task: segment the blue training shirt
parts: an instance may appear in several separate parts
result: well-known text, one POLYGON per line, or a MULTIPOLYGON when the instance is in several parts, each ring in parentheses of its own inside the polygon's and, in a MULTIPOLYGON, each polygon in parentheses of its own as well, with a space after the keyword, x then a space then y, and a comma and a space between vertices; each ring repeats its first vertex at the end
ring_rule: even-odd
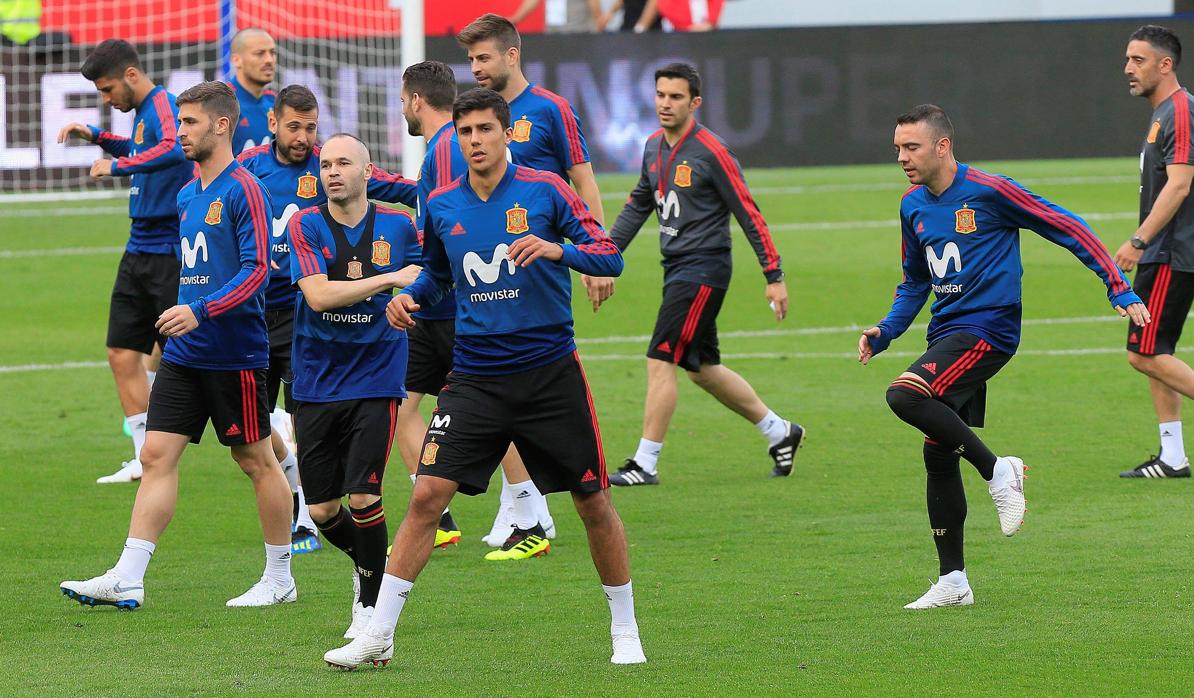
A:
POLYGON ((529 370, 561 358, 575 350, 569 269, 595 276, 620 276, 624 264, 620 253, 575 192, 555 174, 507 164, 504 176, 485 202, 471 189, 468 174, 434 191, 428 199, 424 232, 424 267, 415 283, 400 292, 410 294, 421 306, 434 305, 454 288, 457 307, 453 370, 468 374, 508 374, 529 370), (524 269, 506 258, 509 246, 520 236, 528 233, 563 246, 563 258, 557 263, 540 257, 524 269))
MULTIPOLYGON (((440 128, 438 132, 429 140, 427 149, 418 180, 418 203, 416 221, 421 245, 423 238, 423 231, 426 214, 426 202, 433 190, 449 184, 454 180, 467 174, 468 168, 459 144, 453 123, 449 122, 440 128)), ((417 313, 414 317, 430 320, 447 320, 455 318, 456 304, 455 300, 450 294, 432 307, 417 313)))
MULTIPOLYGON (((390 327, 384 311, 393 294, 382 292, 352 305, 321 312, 311 309, 299 290, 295 318, 295 333, 292 360, 294 398, 304 402, 328 402, 380 397, 406 397, 404 385, 407 363, 407 333, 390 327)), ((333 231, 323 208, 307 208, 291 219, 290 230, 293 282, 322 273, 332 281, 347 281, 392 272, 422 261, 414 223, 408 214, 371 203, 367 214, 355 228, 333 223, 339 230, 333 231)))
POLYGON ((261 145, 268 145, 272 139, 272 134, 269 129, 269 113, 273 109, 276 98, 275 91, 268 89, 264 90, 260 97, 256 97, 238 82, 235 76, 226 83, 234 90, 239 104, 240 112, 239 120, 233 135, 233 153, 238 154, 261 145))
POLYGON ((907 330, 931 291, 935 294, 928 331, 929 345, 953 333, 969 332, 983 339, 1003 353, 1014 354, 1021 338, 1021 264, 1019 230, 1024 227, 1069 250, 1104 282, 1111 305, 1123 307, 1141 302, 1100 241, 1081 218, 1031 192, 1011 179, 959 164, 954 182, 938 197, 921 185, 912 186, 903 196, 900 211, 904 279, 897 287, 892 309, 880 323, 881 337, 869 340, 875 352, 881 351, 907 330))
POLYGON ((573 166, 590 161, 589 151, 576 112, 566 99, 533 83, 509 103, 513 133, 513 138, 509 148, 514 163, 533 169, 552 172, 569 182, 567 171, 573 166))
MULTIPOLYGON (((290 247, 287 236, 288 224, 294 215, 303 209, 324 204, 327 200, 320 178, 319 146, 314 147, 306 161, 296 164, 281 161, 278 157, 275 144, 266 144, 243 152, 237 158, 242 165, 260 179, 270 192, 274 205, 271 244, 272 262, 265 297, 266 309, 273 310, 294 307, 296 290, 292 284, 290 247)), ((416 183, 380 168, 375 167, 367 189, 369 198, 390 203, 401 203, 412 208, 416 206, 416 183)))
POLYGON ((177 139, 177 108, 174 96, 160 86, 155 86, 135 110, 132 137, 119 136, 90 124, 92 141, 117 159, 112 164, 112 176, 130 176, 129 216, 132 220, 130 235, 126 248, 127 252, 141 254, 177 254, 179 243, 179 229, 176 202, 179 191, 194 175, 194 165, 187 160, 177 139))
POLYGON ((269 230, 272 207, 269 193, 259 180, 238 163, 234 161, 204 189, 197 177, 178 193, 177 201, 182 249, 182 259, 178 303, 190 305, 200 325, 188 334, 168 339, 162 360, 199 369, 230 370, 265 368, 268 363, 268 341, 264 312, 264 290, 269 264, 269 230))

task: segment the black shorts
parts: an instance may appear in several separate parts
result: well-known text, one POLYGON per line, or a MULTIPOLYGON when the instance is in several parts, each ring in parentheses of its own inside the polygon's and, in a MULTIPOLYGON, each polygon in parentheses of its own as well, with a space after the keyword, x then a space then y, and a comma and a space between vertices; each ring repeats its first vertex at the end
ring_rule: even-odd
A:
POLYGON ((437 396, 447 381, 447 375, 452 370, 455 335, 455 319, 435 320, 417 319, 415 326, 407 330, 408 340, 408 362, 405 386, 408 391, 437 396))
POLYGON ((298 466, 305 499, 308 504, 339 500, 344 494, 357 493, 381 495, 385 469, 394 438, 395 421, 400 401, 396 398, 367 398, 324 403, 298 402, 295 414, 295 428, 298 447, 298 466))
POLYGON ((598 424, 592 398, 578 355, 573 353, 544 366, 518 373, 498 376, 485 376, 450 373, 425 436, 418 473, 457 481, 461 493, 472 495, 483 493, 511 442, 515 444, 536 487, 545 494, 558 491, 596 492, 609 487, 598 424))
POLYGON ((152 353, 154 343, 164 347, 165 339, 154 326, 161 313, 178 303, 180 262, 174 255, 160 254, 134 254, 126 251, 121 258, 111 295, 108 322, 107 347, 135 350, 147 354, 152 353))
POLYGON ((267 403, 271 410, 276 406, 280 391, 283 397, 283 405, 286 412, 293 414, 295 406, 292 394, 293 376, 291 362, 291 350, 293 341, 294 313, 292 307, 273 310, 266 310, 265 314, 269 341, 269 366, 267 372, 267 403))
POLYGON ((222 371, 191 368, 162 360, 150 397, 146 427, 146 431, 158 431, 189 436, 194 443, 199 443, 209 418, 222 445, 231 446, 254 443, 270 436, 269 408, 266 403, 266 368, 222 371))
POLYGON ((684 281, 676 281, 665 285, 663 289, 663 300, 658 313, 657 320, 646 357, 675 364, 692 372, 699 372, 702 365, 715 365, 721 363, 716 326, 716 319, 727 290, 684 281))
POLYGON ((983 339, 968 333, 956 333, 948 336, 936 342, 906 370, 923 378, 933 391, 930 396, 943 402, 956 412, 969 427, 983 427, 985 419, 986 382, 1011 360, 1012 355, 998 351, 983 339))
POLYGON ((1133 289, 1145 303, 1151 316, 1151 322, 1144 328, 1129 322, 1127 348, 1131 352, 1143 355, 1173 354, 1180 338, 1186 317, 1194 300, 1194 273, 1171 270, 1170 264, 1140 264, 1135 275, 1133 289))

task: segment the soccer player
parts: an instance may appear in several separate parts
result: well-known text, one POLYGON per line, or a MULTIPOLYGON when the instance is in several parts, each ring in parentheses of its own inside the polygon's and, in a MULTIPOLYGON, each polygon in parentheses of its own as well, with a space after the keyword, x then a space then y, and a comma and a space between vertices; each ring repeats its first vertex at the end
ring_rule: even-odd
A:
MULTIPOLYGON (((426 61, 409 66, 403 73, 402 100, 409 134, 424 137, 428 145, 418 181, 418 199, 416 211, 416 228, 423 230, 427 198, 433 190, 446 185, 467 173, 467 166, 452 123, 452 105, 456 95, 456 80, 449 66, 438 61, 426 61)), ((456 303, 453 292, 434 306, 416 313, 417 323, 407 331, 409 352, 406 385, 408 396, 399 409, 397 424, 398 447, 411 479, 415 480, 426 425, 418 409, 424 395, 438 396, 451 369, 455 329, 456 303)), ((445 510, 437 529, 434 546, 440 549, 458 543, 462 534, 449 511, 445 510)), ((509 536, 509 526, 500 535, 509 536)), ((535 522, 527 522, 529 529, 535 522)))
POLYGON ((1194 297, 1194 205, 1189 196, 1194 175, 1194 141, 1192 137, 1194 97, 1179 84, 1176 70, 1181 59, 1181 45, 1177 35, 1165 28, 1148 24, 1130 34, 1124 71, 1128 78, 1130 94, 1148 99, 1153 111, 1141 150, 1140 224, 1132 237, 1117 250, 1115 261, 1126 273, 1135 269, 1134 290, 1144 299, 1154 319, 1150 327, 1128 326, 1127 357, 1131 366, 1148 377, 1153 406, 1159 423, 1160 447, 1157 454, 1119 476, 1126 478, 1154 478, 1191 477, 1183 440, 1181 414, 1182 395, 1194 398, 1194 370, 1174 354, 1194 297))
POLYGON ((320 176, 328 201, 317 208, 309 208, 290 219, 291 273, 300 290, 295 319, 294 385, 296 438, 301 445, 299 467, 310 512, 327 540, 350 556, 359 584, 359 599, 354 599, 352 624, 344 637, 354 639, 371 618, 384 570, 388 540, 381 494, 399 404, 403 398, 407 359, 407 335, 389 326, 385 309, 393 288, 411 284, 419 268, 406 266, 422 262, 417 233, 410 215, 367 201, 367 186, 373 171, 367 147, 353 135, 336 134, 322 146, 320 176), (347 494, 351 516, 340 503, 347 494))
POLYGON ((247 28, 237 32, 232 38, 230 58, 236 74, 228 83, 236 93, 241 112, 233 139, 233 151, 237 154, 270 142, 271 129, 269 117, 275 101, 275 93, 267 87, 274 79, 276 73, 277 53, 276 42, 268 32, 259 28, 247 28))
POLYGON ((297 591, 290 571, 291 551, 289 529, 291 503, 286 480, 270 448, 265 386, 268 345, 262 294, 268 271, 271 204, 267 189, 232 158, 231 139, 239 111, 234 91, 223 82, 204 82, 183 92, 177 99, 179 114, 178 138, 188 159, 198 163, 199 175, 177 194, 183 258, 178 303, 161 314, 156 326, 168 339, 150 402, 146 441, 142 453, 143 477, 137 492, 124 551, 114 569, 86 581, 62 581, 61 592, 83 604, 136 608, 144 604, 144 575, 158 540, 174 514, 178 490, 178 461, 189 442, 198 443, 210 419, 218 437, 253 484, 266 547, 265 573, 247 592, 228 601, 227 606, 263 606, 296 601, 297 591))
POLYGON ((424 267, 415 283, 394 297, 386 311, 393 326, 406 329, 417 323, 410 313, 435 304, 455 286, 458 308, 454 366, 425 439, 419 470, 405 518, 399 528, 371 623, 352 643, 324 654, 329 665, 352 669, 366 662, 385 664, 393 655, 395 624, 416 578, 427 562, 439 517, 457 490, 472 495, 485 491, 500 456, 514 441, 542 491, 569 491, 587 531, 591 553, 612 613, 613 664, 646 662, 635 621, 625 531, 609 497, 596 413, 573 340, 569 269, 607 277, 621 273, 622 257, 579 198, 558 176, 506 163, 506 144, 512 137, 508 104, 495 92, 480 87, 457 97, 452 116, 469 168, 468 175, 434 191, 428 200, 424 232, 424 267))
MULTIPOLYGON (((515 164, 554 173, 573 184, 599 224, 604 224, 602 204, 586 143, 576 112, 564 98, 527 80, 521 70, 521 38, 515 26, 506 18, 490 13, 476 19, 457 35, 457 41, 467 52, 471 70, 479 85, 499 92, 509 103, 513 121, 513 138, 508 150, 515 164)), ((512 449, 503 459, 503 486, 498 514, 490 533, 482 539, 493 548, 523 539, 527 524, 536 523, 544 529, 547 538, 555 538, 555 529, 545 499, 536 489, 516 449, 512 449)), ((582 281, 587 284, 588 277, 582 274, 582 281)))
MULTIPOLYGON (((296 292, 291 279, 291 255, 286 233, 289 221, 300 209, 321 205, 328 200, 318 176, 320 165, 320 149, 318 145, 318 104, 314 95, 307 87, 291 85, 282 89, 273 107, 274 141, 243 152, 236 158, 244 167, 260 179, 269 191, 274 203, 274 218, 272 227, 271 270, 265 293, 266 320, 270 335, 270 359, 268 377, 268 405, 273 408, 281 391, 286 413, 293 414, 294 405, 290 389, 291 349, 296 292)), ((296 459, 278 433, 286 426, 271 417, 274 434, 272 444, 277 458, 286 472, 294 493, 295 527, 292 537, 293 552, 302 553, 318 549, 319 543, 299 482, 296 459)), ((402 203, 412 207, 416 204, 416 183, 374 166, 368 185, 368 197, 381 201, 402 203)))
POLYGON ((965 568, 962 546, 967 503, 959 463, 965 457, 986 481, 1005 537, 1014 535, 1023 524, 1025 509, 1023 461, 1013 456, 997 457, 971 429, 984 426, 986 383, 1011 359, 1020 341, 1022 268, 1019 253, 1019 229, 1028 228, 1072 253, 1104 282, 1112 307, 1141 326, 1149 325, 1149 313, 1098 239, 1080 218, 1019 186, 1015 181, 956 162, 952 151, 953 127, 944 109, 926 103, 898 117, 894 140, 897 159, 912 185, 904 194, 900 208, 903 274, 890 312, 878 325, 864 331, 858 342, 859 359, 864 365, 906 331, 932 291, 936 295, 927 334, 928 350, 891 383, 885 397, 896 416, 923 432, 929 521, 938 553, 940 577, 923 596, 904 607, 913 610, 975 603, 965 568))
POLYGON ((93 178, 130 176, 129 216, 132 222, 128 241, 117 271, 111 296, 108 322, 107 353, 122 408, 133 439, 134 453, 115 473, 97 479, 102 484, 139 481, 143 471, 140 456, 146 437, 146 415, 149 398, 149 381, 142 361, 166 340, 154 327, 159 315, 177 301, 179 278, 179 223, 175 202, 179 191, 192 177, 193 166, 185 158, 177 140, 175 98, 143 73, 137 50, 125 40, 108 39, 96 46, 80 69, 84 77, 94 82, 104 104, 124 112, 135 111, 132 137, 119 136, 93 125, 71 123, 61 129, 57 139, 60 144, 74 136, 94 143, 116 159, 96 159, 90 170, 93 178))
MULTIPOLYGON (((739 164, 722 139, 696 121, 695 112, 701 103, 701 79, 694 67, 677 62, 656 70, 656 112, 662 128, 646 141, 640 179, 611 230, 611 238, 624 252, 653 210, 660 223, 664 273, 663 299, 647 354, 648 379, 641 440, 635 453, 609 480, 614 486, 658 485, 658 460, 677 401, 676 366, 683 367, 692 381, 731 410, 752 422, 767 440, 773 465, 772 476, 788 476, 806 431, 801 426, 783 419, 765 405, 745 378, 721 364, 715 322, 730 282, 732 265, 729 217, 732 211, 758 257, 766 283, 765 294, 778 321, 786 318, 789 302, 780 258, 763 217, 748 190, 739 164)), ((590 297, 595 309, 612 294, 612 279, 591 279, 590 297)))

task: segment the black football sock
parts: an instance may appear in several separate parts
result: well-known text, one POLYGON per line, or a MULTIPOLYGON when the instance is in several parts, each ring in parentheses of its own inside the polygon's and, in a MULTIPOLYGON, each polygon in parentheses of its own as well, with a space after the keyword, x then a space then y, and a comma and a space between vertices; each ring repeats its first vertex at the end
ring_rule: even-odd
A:
POLYGON ((927 477, 926 489, 928 516, 938 554, 941 576, 964 568, 964 529, 967 507, 963 482, 960 472, 958 455, 926 439, 923 451, 927 477))
POLYGON ((900 419, 917 428, 926 436, 934 441, 944 450, 955 452, 975 466, 984 480, 991 481, 997 457, 965 423, 957 413, 944 403, 901 384, 894 384, 888 388, 886 395, 889 406, 900 419))
POLYGON ((383 503, 380 499, 374 503, 362 508, 351 508, 356 540, 357 562, 357 570, 360 577, 360 603, 366 607, 375 607, 386 563, 386 550, 388 542, 387 526, 384 515, 383 503))
POLYGON ((297 492, 293 492, 292 495, 292 522, 297 522, 298 518, 298 514, 300 509, 299 496, 297 492))
POLYGON ((333 545, 346 553, 355 563, 357 558, 356 549, 356 538, 353 524, 345 508, 341 506, 337 511, 336 515, 324 522, 315 522, 324 538, 333 545))

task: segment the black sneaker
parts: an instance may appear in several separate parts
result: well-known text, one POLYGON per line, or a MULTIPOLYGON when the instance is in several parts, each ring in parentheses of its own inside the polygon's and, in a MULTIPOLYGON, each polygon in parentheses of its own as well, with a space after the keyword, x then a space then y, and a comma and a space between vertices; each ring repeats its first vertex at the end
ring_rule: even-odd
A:
POLYGON ((781 442, 770 448, 768 452, 774 463, 773 470, 770 477, 786 477, 791 474, 797 449, 801 447, 806 435, 805 429, 798 424, 789 422, 787 435, 781 442))
POLYGON ((1191 472, 1188 459, 1183 462, 1179 467, 1173 467, 1161 461, 1159 455, 1155 455, 1134 469, 1122 472, 1118 477, 1125 478, 1191 478, 1191 472))
POLYGON ((660 482, 657 474, 647 472, 632 459, 627 459, 622 467, 608 478, 610 484, 616 486, 656 485, 660 482))

